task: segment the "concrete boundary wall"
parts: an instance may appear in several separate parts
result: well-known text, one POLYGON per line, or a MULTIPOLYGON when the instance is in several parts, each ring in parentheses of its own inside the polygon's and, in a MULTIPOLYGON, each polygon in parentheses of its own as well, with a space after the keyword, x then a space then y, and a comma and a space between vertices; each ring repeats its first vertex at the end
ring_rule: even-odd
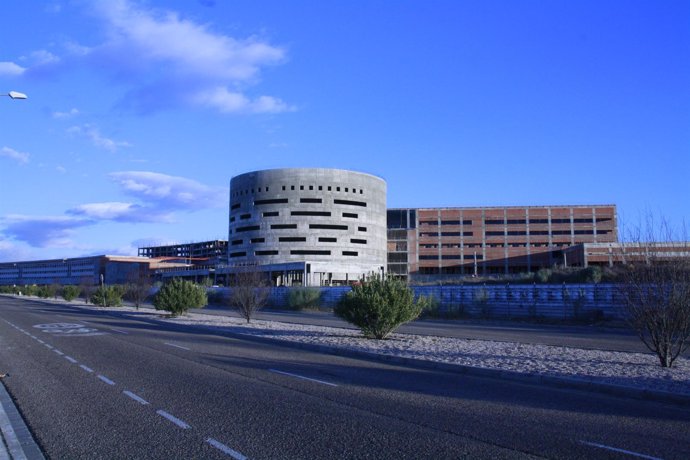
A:
MULTIPOLYGON (((483 285, 462 285, 432 286, 411 286, 416 295, 433 296, 438 306, 438 310, 441 316, 530 319, 574 320, 621 319, 622 299, 615 284, 547 284, 522 285, 501 284, 483 285)), ((321 291, 321 308, 333 308, 344 294, 350 291, 350 287, 311 287, 321 291)), ((277 287, 272 288, 268 303, 269 308, 289 308, 289 291, 300 288, 277 287)), ((229 289, 223 288, 223 292, 226 296, 229 289)))

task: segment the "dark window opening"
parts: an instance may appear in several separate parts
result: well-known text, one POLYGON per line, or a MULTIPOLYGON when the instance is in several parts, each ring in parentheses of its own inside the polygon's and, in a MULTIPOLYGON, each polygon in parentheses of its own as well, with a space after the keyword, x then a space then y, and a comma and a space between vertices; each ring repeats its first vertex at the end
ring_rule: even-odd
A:
POLYGON ((363 207, 367 207, 367 203, 365 202, 351 200, 335 199, 334 200, 334 204, 348 205, 355 206, 363 207))
POLYGON ((279 212, 277 211, 272 211, 268 212, 265 212, 261 215, 264 217, 275 217, 279 216, 279 212))
POLYGON ((271 224, 271 229, 295 229, 297 228, 297 224, 273 224, 272 226, 271 224))
POLYGON ((280 251, 276 250, 261 250, 259 251, 255 251, 255 255, 259 256, 278 255, 280 251))
POLYGON ((290 253, 292 255, 331 255, 331 251, 329 250, 291 250, 290 253))
POLYGON ((319 237, 318 240, 320 242, 331 242, 333 243, 337 242, 337 238, 333 237, 319 237))
POLYGON ((300 198, 300 203, 322 203, 322 199, 320 198, 300 198))
POLYGON ((325 224, 310 224, 309 227, 311 229, 320 229, 339 230, 347 230, 348 226, 347 225, 325 224))
POLYGON ((231 245, 239 245, 243 244, 243 240, 239 239, 241 240, 233 240, 231 243, 231 245))
POLYGON ((246 256, 246 252, 234 252, 229 254, 231 258, 240 257, 244 257, 246 256))
POLYGON ((265 238, 252 238, 254 239, 250 239, 250 241, 252 244, 263 243, 265 242, 265 238))
POLYGON ((279 240, 279 242, 306 242, 306 237, 280 237, 279 240))
POLYGON ((239 203, 234 203, 236 204, 232 204, 231 209, 232 210, 233 210, 237 209, 241 207, 241 204, 239 203))
POLYGON ((254 226, 237 227, 236 232, 242 232, 259 230, 261 226, 257 225, 252 225, 254 226))
POLYGON ((367 244, 367 240, 363 239, 350 239, 350 242, 354 244, 367 244))
POLYGON ((358 218, 358 214, 352 213, 345 213, 345 212, 341 215, 345 218, 358 218))
POLYGON ((254 202, 254 206, 266 205, 271 204, 284 204, 288 203, 288 199, 286 198, 278 198, 274 199, 256 200, 254 202))
POLYGON ((246 220, 251 218, 251 214, 244 214, 240 215, 240 220, 246 220))
POLYGON ((345 256, 358 256, 358 252, 356 251, 342 251, 342 255, 345 256))
POLYGON ((331 212, 325 211, 292 211, 291 214, 293 216, 316 216, 327 217, 331 216, 331 212))

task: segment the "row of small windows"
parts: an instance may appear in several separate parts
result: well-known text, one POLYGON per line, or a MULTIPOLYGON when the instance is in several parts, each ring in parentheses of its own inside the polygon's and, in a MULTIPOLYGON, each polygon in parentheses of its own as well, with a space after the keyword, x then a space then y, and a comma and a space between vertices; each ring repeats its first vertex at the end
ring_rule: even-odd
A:
MULTIPOLYGON (((556 246, 556 244, 551 245, 547 242, 532 242, 530 243, 506 243, 508 244, 500 243, 489 243, 485 244, 485 247, 492 248, 496 248, 511 247, 515 248, 520 247, 545 247, 556 246)), ((481 248, 483 244, 473 244, 451 243, 440 245, 441 248, 481 248)), ((429 249, 435 249, 440 248, 438 244, 419 244, 420 248, 429 249)))
MULTIPOLYGON (((512 225, 521 224, 523 225, 528 223, 533 224, 549 224, 549 218, 534 218, 532 219, 485 219, 484 222, 487 225, 512 225)), ((596 218, 576 218, 572 219, 572 223, 591 223, 595 221, 598 223, 611 221, 612 218, 596 218)), ((468 226, 473 224, 473 220, 441 220, 440 225, 463 225, 468 226)), ((571 224, 571 218, 553 218, 550 220, 552 224, 571 224)), ((420 220, 420 225, 427 225, 438 226, 440 221, 436 220, 420 220)))
POLYGON ((439 260, 439 258, 442 260, 456 260, 460 259, 471 260, 483 260, 483 255, 479 254, 465 254, 464 256, 458 255, 441 255, 440 257, 437 255, 420 255, 418 260, 439 260))
MULTIPOLYGON (((296 186, 290 184, 289 189, 293 191, 298 187, 300 191, 308 190, 312 191, 314 190, 323 191, 325 186, 327 191, 331 192, 334 188, 336 192, 341 192, 342 189, 346 193, 360 194, 360 195, 364 194, 363 189, 337 186, 326 186, 320 185, 316 186, 312 185, 307 186, 303 185, 296 186)), ((255 194, 255 188, 250 189, 247 189, 233 192, 233 197, 255 194)), ((256 193, 269 192, 271 187, 267 186, 265 187, 259 187, 256 189, 256 193)), ((282 191, 287 191, 288 186, 282 184, 282 191)))
MULTIPOLYGON (((303 216, 326 217, 331 217, 332 213, 329 211, 291 211, 290 214, 292 216, 303 216)), ((279 211, 272 211, 268 212, 263 212, 261 217, 279 217, 280 214, 279 211)), ((342 212, 342 218, 349 218, 358 219, 359 215, 355 213, 342 212)), ((251 214, 241 214, 239 217, 240 220, 246 220, 251 219, 251 214)), ((235 222, 235 218, 234 216, 230 218, 230 222, 235 222)))
MULTIPOLYGON (((331 250, 291 250, 289 255, 307 255, 330 256, 332 252, 331 250)), ((261 250, 253 252, 257 256, 268 256, 279 255, 280 251, 276 250, 261 250)), ((230 253, 230 258, 247 257, 247 251, 241 251, 239 252, 234 252, 230 253)), ((358 251, 345 251, 345 250, 340 253, 344 256, 358 256, 358 251)))
MULTIPOLYGON (((531 231, 486 231, 484 236, 548 236, 549 234, 554 236, 563 235, 572 235, 570 230, 554 230, 550 232, 545 230, 533 230, 531 231)), ((473 232, 420 232, 420 237, 440 237, 459 236, 473 236, 473 232)), ((577 235, 594 235, 595 231, 591 229, 586 230, 574 230, 572 234, 577 235)), ((596 230, 596 235, 603 235, 610 234, 612 230, 596 230)))
MULTIPOLYGON (((288 237, 279 237, 278 240, 280 242, 306 242, 308 238, 299 236, 290 236, 288 237)), ((337 243, 337 237, 319 237, 318 240, 320 242, 337 243)), ((350 238, 350 243, 355 244, 367 244, 367 239, 350 238)), ((250 240, 251 244, 256 244, 265 243, 265 238, 254 238, 250 240)), ((236 246, 244 244, 244 239, 231 240, 231 246, 236 246)))
MULTIPOLYGON (((350 228, 348 225, 332 224, 309 224, 309 229, 318 229, 333 230, 346 231, 350 228)), ((260 225, 252 225, 239 227, 235 228, 235 233, 240 233, 260 230, 260 225)), ((270 230, 297 229, 297 224, 274 224, 270 225, 270 230)), ((367 232, 367 227, 363 226, 358 226, 357 229, 360 232, 367 232)))
MULTIPOLYGON (((253 206, 259 206, 277 204, 289 204, 289 198, 271 198, 273 199, 253 200, 253 206)), ((332 203, 343 205, 363 207, 367 207, 367 203, 363 201, 339 199, 334 199, 332 203)), ((320 198, 300 198, 300 203, 313 204, 322 204, 323 200, 320 198)), ((241 208, 241 203, 233 203, 231 206, 231 211, 241 208)))

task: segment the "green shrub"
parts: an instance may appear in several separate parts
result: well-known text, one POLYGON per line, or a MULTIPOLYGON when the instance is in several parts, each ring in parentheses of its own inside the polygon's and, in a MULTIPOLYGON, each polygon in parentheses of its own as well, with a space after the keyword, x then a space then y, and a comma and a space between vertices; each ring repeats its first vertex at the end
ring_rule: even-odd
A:
POLYGON ((203 287, 186 280, 176 278, 162 286, 153 299, 153 304, 156 309, 168 311, 174 316, 178 316, 185 313, 189 308, 203 308, 208 302, 206 291, 203 287))
POLYGON ((309 287, 299 287, 290 289, 288 296, 288 304, 290 308, 294 310, 313 309, 318 309, 320 306, 322 292, 319 288, 309 287))
POLYGON ((112 285, 108 286, 99 286, 91 296, 90 300, 95 306, 114 307, 122 306, 122 300, 125 290, 124 286, 116 285, 112 285))
POLYGON ((69 286, 64 286, 62 290, 62 296, 64 300, 69 302, 76 298, 79 294, 80 294, 81 290, 78 286, 71 285, 67 285, 69 286))
POLYGON ((55 285, 42 285, 37 288, 37 292, 36 293, 38 297, 46 299, 48 298, 55 297, 57 292, 55 285))
POLYGON ((540 268, 536 273, 536 279, 541 283, 547 283, 550 279, 552 275, 552 270, 545 268, 540 268))
POLYGON ((360 285, 355 285, 341 300, 334 310, 336 315, 360 328, 364 335, 370 338, 383 339, 402 324, 416 319, 429 304, 429 299, 421 297, 415 301, 413 292, 404 281, 394 278, 383 278, 378 275, 373 275, 360 285))

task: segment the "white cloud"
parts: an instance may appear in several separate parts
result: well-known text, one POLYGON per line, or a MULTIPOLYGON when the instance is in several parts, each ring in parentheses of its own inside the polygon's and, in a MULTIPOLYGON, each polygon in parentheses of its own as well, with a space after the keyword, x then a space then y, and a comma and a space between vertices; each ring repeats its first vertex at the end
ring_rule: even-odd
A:
POLYGON ((126 141, 118 141, 108 138, 102 136, 98 128, 88 124, 80 126, 73 126, 67 129, 68 134, 85 138, 91 141, 94 146, 103 149, 114 152, 123 147, 131 147, 130 143, 126 141))
POLYGON ((30 155, 27 153, 19 152, 11 148, 4 146, 0 151, 0 157, 6 157, 14 160, 21 164, 25 164, 29 162, 30 155))
POLYGON ((71 239, 74 234, 74 229, 94 224, 92 220, 77 217, 61 216, 40 216, 10 215, 0 220, 0 225, 4 227, 3 233, 19 241, 23 241, 35 247, 70 248, 74 247, 75 243, 71 239))
POLYGON ((110 173, 110 178, 120 185, 126 193, 139 199, 150 207, 163 211, 184 209, 188 210, 195 209, 225 207, 229 195, 226 188, 214 187, 207 186, 190 179, 151 172, 139 171, 127 171, 123 172, 110 173))
POLYGON ((23 74, 27 69, 13 62, 4 61, 0 63, 0 76, 18 76, 23 74))
POLYGON ((56 64, 62 60, 59 57, 50 52, 46 50, 38 50, 32 52, 29 56, 27 60, 31 62, 36 66, 42 66, 56 64))
POLYGON ((66 173, 67 171, 68 170, 64 167, 60 165, 59 165, 55 167, 56 171, 62 174, 66 173))
POLYGON ((216 88, 203 90, 191 98, 199 105, 214 108, 224 113, 278 113, 293 110, 295 110, 281 100, 267 96, 262 96, 254 100, 251 100, 241 93, 228 91, 226 87, 218 87, 216 88))
POLYGON ((56 119, 66 119, 74 117, 78 115, 79 114, 79 110, 75 108, 73 108, 68 111, 64 112, 60 112, 58 111, 52 113, 52 117, 56 119))
POLYGON ((103 202, 101 203, 92 203, 80 205, 67 211, 68 214, 98 220, 107 220, 119 222, 146 222, 167 223, 172 221, 170 213, 159 212, 153 209, 137 204, 122 202, 103 202))

